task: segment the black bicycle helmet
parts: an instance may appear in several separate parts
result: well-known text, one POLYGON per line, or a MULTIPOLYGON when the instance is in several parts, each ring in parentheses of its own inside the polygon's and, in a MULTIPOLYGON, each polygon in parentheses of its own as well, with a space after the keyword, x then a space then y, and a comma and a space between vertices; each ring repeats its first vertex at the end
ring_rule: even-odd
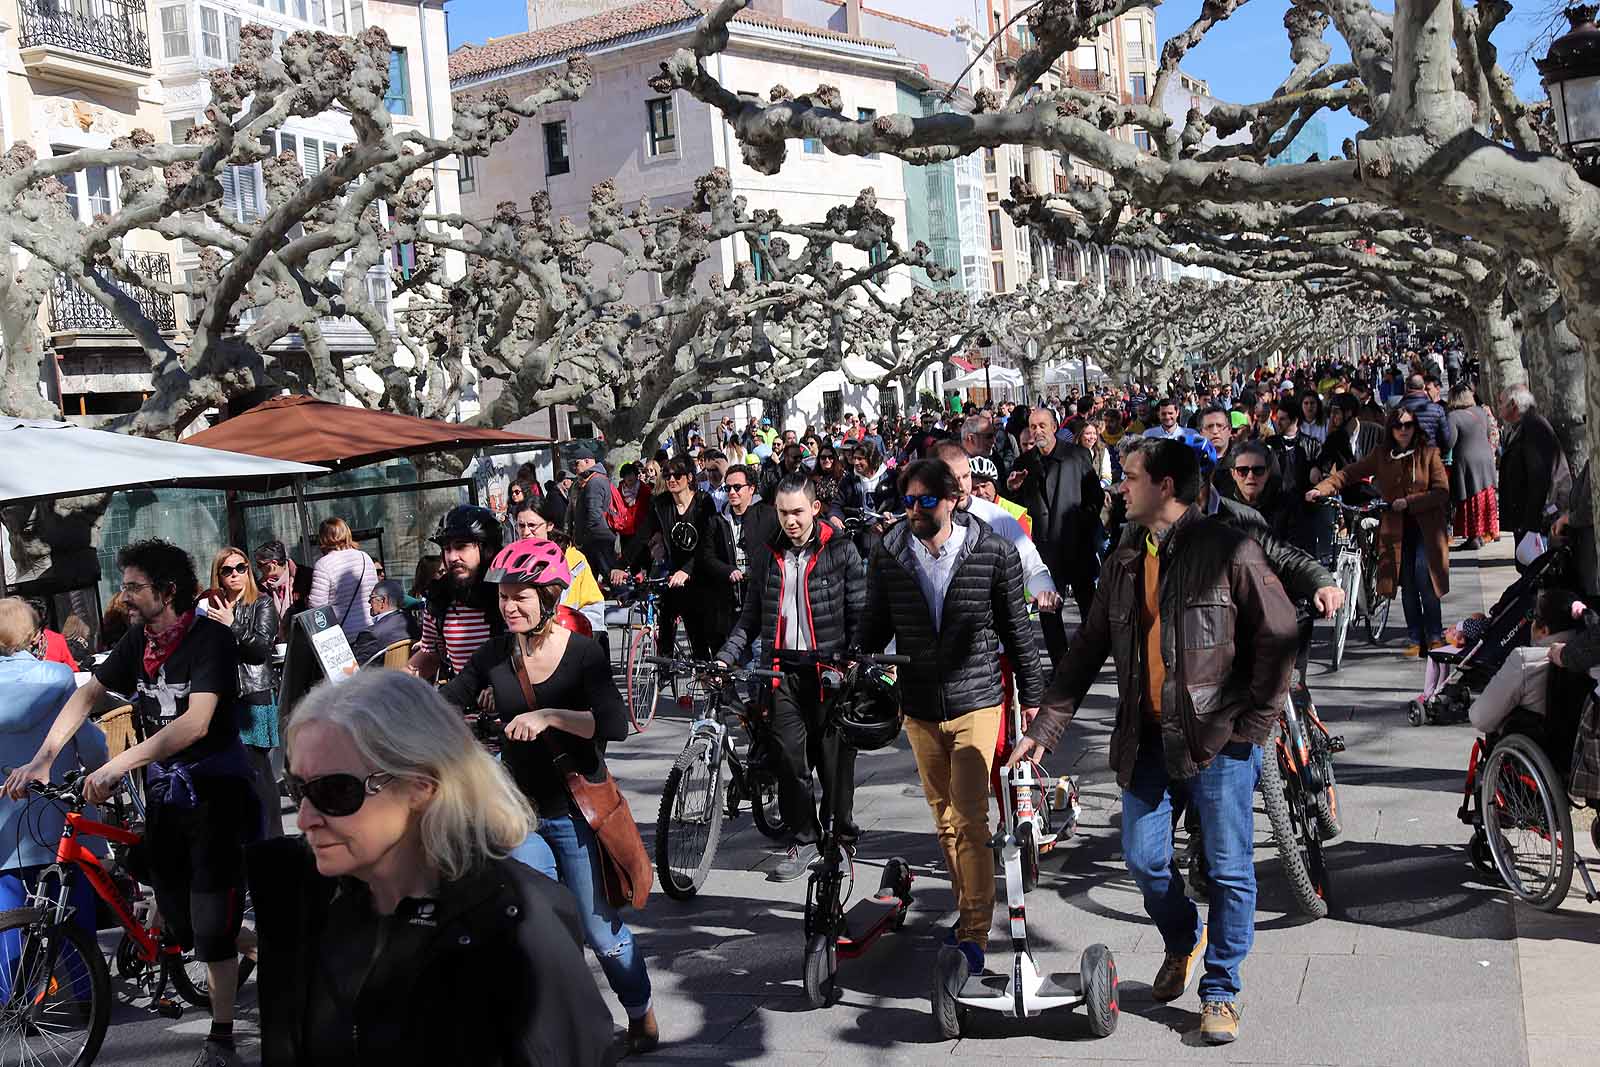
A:
POLYGON ((903 721, 900 696, 894 675, 883 667, 871 664, 858 664, 852 670, 847 684, 835 699, 832 720, 844 744, 858 751, 873 751, 890 745, 901 732, 903 721))
POLYGON ((440 520, 431 541, 442 547, 452 540, 468 540, 477 542, 497 552, 501 546, 502 538, 500 526, 492 512, 487 508, 475 505, 460 505, 450 509, 440 520))

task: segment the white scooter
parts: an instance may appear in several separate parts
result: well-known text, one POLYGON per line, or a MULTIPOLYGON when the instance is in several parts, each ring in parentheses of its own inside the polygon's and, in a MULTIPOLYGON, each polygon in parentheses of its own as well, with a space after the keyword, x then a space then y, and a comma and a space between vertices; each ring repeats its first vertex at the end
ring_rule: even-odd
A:
MULTIPOLYGON (((1082 952, 1079 973, 1042 973, 1029 948, 1025 915, 1025 891, 1037 882, 1039 854, 1050 850, 1061 838, 1072 834, 1078 812, 1076 791, 1065 775, 1055 786, 1052 806, 1064 824, 1053 832, 1041 785, 1042 777, 1036 764, 1026 761, 1000 772, 1004 825, 991 843, 996 848, 1004 870, 1009 917, 1011 956, 1009 973, 969 974, 966 956, 957 948, 946 945, 940 950, 932 992, 933 1012, 942 1037, 953 1040, 963 1035, 970 1010, 995 1011, 1012 1018, 1029 1018, 1051 1009, 1085 1006, 1091 1033, 1101 1038, 1114 1032, 1120 1014, 1116 968, 1111 951, 1104 944, 1092 944, 1082 952)), ((1021 713, 1012 702, 1013 739, 1022 737, 1021 713)))

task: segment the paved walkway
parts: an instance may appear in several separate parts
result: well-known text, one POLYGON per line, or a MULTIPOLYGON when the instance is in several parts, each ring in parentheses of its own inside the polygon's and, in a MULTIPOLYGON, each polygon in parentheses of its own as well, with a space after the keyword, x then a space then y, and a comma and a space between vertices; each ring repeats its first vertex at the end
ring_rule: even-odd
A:
MULTIPOLYGON (((1600 1005, 1600 910, 1584 904, 1578 889, 1560 912, 1548 916, 1516 905, 1474 871, 1466 857, 1467 830, 1455 820, 1471 728, 1407 726, 1403 702, 1421 685, 1421 665, 1354 642, 1345 669, 1331 676, 1320 642, 1311 685, 1322 715, 1350 746, 1337 764, 1346 832, 1330 849, 1336 913, 1313 922, 1294 914, 1262 817, 1258 822, 1259 915, 1255 948, 1244 969, 1244 1021, 1240 1041, 1223 1049, 1198 1046, 1195 992, 1169 1005, 1154 1004, 1147 991, 1162 950, 1119 855, 1119 798, 1104 755, 1113 704, 1110 685, 1098 685, 1049 770, 1079 775, 1084 807, 1083 833, 1047 866, 1028 909, 1036 953, 1047 969, 1074 970, 1083 947, 1101 941, 1114 951, 1122 981, 1123 1020, 1112 1038, 1091 1039, 1078 1012, 1059 1012, 1020 1023, 975 1013, 971 1035, 957 1043, 939 1040, 926 1001, 938 934, 955 913, 906 744, 860 757, 856 815, 866 831, 857 879, 865 892, 875 887, 882 859, 902 854, 917 870, 917 900, 905 931, 885 936, 866 959, 841 962, 842 1002, 826 1010, 806 1011, 800 988, 802 881, 779 886, 764 879, 776 857, 745 816, 726 826, 715 869, 697 900, 683 905, 657 893, 632 927, 648 954, 665 1044, 650 1063, 763 1065, 930 1064, 957 1058, 996 1064, 1185 1062, 1440 1065, 1595 1064, 1600 1058, 1590 1036, 1600 1005)), ((662 779, 685 734, 684 718, 666 706, 652 729, 612 748, 611 761, 650 843, 662 779)), ((102 1063, 187 1064, 206 1022, 198 1012, 175 1025, 128 1012, 107 1038, 102 1063)), ((1508 540, 1481 553, 1455 557, 1446 621, 1489 607, 1512 577, 1508 540)))

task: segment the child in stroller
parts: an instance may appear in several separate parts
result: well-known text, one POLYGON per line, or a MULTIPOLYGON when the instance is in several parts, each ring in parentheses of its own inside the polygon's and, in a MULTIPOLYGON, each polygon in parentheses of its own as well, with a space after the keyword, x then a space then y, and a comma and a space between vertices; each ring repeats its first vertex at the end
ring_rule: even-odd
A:
POLYGON ((1408 718, 1411 726, 1452 724, 1466 721, 1475 695, 1483 691, 1513 649, 1529 644, 1529 630, 1541 587, 1563 584, 1570 560, 1565 548, 1554 548, 1541 555, 1505 592, 1488 615, 1474 614, 1446 632, 1446 645, 1427 653, 1424 691, 1410 703, 1408 718))

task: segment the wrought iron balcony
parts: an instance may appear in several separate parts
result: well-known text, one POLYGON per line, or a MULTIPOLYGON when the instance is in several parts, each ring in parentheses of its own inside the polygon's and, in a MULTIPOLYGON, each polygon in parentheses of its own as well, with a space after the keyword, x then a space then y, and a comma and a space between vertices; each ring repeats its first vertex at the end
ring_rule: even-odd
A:
POLYGON ((148 70, 152 63, 145 0, 18 0, 19 24, 19 48, 23 51, 40 48, 57 49, 94 57, 148 70))
MULTIPOLYGON (((51 294, 50 323, 52 333, 72 333, 125 334, 130 332, 112 312, 65 275, 58 275, 51 294)), ((138 304, 142 312, 164 335, 177 332, 173 295, 142 287, 112 282, 138 304)), ((163 253, 130 253, 124 257, 130 269, 153 282, 171 283, 171 266, 169 257, 163 253)))

